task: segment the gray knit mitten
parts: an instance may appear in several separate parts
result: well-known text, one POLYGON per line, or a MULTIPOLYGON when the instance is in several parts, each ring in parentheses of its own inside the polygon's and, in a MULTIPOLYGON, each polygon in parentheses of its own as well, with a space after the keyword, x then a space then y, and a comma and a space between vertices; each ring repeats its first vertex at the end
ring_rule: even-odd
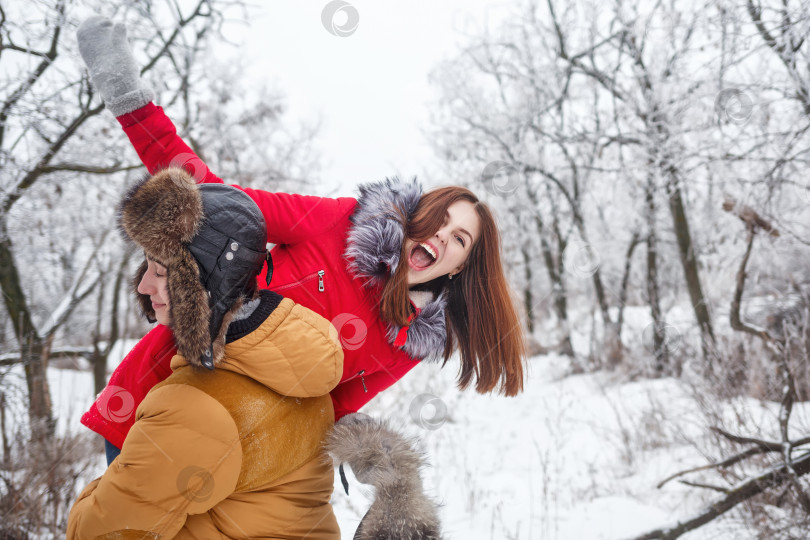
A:
POLYGON ((119 23, 114 25, 110 19, 100 16, 94 16, 84 21, 77 30, 77 36, 80 53, 89 71, 93 85, 100 94, 107 108, 117 117, 143 107, 154 99, 153 91, 142 84, 138 68, 128 44, 125 25, 119 23))

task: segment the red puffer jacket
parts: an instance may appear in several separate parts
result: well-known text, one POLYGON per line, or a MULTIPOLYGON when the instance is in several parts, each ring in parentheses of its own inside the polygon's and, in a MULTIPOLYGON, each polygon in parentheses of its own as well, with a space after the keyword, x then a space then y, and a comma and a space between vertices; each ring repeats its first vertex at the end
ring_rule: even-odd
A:
MULTIPOLYGON (((417 184, 400 184, 387 181, 363 190, 361 200, 367 199, 369 220, 383 220, 371 235, 358 233, 354 241, 352 217, 362 207, 355 198, 324 198, 243 188, 259 206, 267 222, 268 242, 276 244, 272 251, 274 271, 270 288, 325 317, 337 329, 344 352, 344 371, 340 384, 331 392, 336 418, 357 411, 375 395, 398 380, 418 363, 417 359, 440 356, 445 337, 443 298, 435 299, 421 311, 407 329, 393 328, 379 316, 378 301, 386 269, 398 261, 401 235, 391 240, 390 227, 402 227, 391 219, 390 205, 406 194, 406 211, 412 211, 422 191, 417 184), (388 242, 377 241, 377 233, 388 242)), ((134 412, 149 390, 170 374, 169 363, 175 351, 171 331, 159 325, 144 337, 115 370, 108 385, 82 419, 82 423, 120 448, 134 420, 134 412)), ((178 136, 175 127, 160 107, 150 104, 118 119, 150 173, 169 166, 183 166, 202 182, 221 182, 178 136)), ((260 286, 265 286, 265 276, 259 276, 260 286)))

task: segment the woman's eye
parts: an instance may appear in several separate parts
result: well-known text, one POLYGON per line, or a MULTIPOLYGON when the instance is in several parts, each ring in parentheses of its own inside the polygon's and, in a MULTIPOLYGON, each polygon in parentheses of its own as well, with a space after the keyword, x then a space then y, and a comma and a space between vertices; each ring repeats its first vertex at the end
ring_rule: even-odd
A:
POLYGON ((463 248, 465 245, 464 239, 460 236, 456 236, 456 238, 462 246, 463 248))

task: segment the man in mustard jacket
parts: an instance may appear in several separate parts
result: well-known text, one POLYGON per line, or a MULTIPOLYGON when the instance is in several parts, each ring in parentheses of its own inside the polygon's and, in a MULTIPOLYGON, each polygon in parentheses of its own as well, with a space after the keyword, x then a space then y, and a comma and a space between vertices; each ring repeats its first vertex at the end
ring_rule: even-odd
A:
POLYGON ((335 331, 326 319, 267 289, 257 293, 256 278, 266 258, 266 234, 263 216, 250 197, 238 189, 218 184, 197 185, 183 169, 167 169, 136 184, 120 204, 120 225, 125 234, 146 252, 135 281, 143 310, 149 319, 172 327, 179 353, 171 360, 172 375, 152 389, 137 410, 135 423, 116 458, 103 475, 86 487, 70 511, 67 538, 218 538, 339 539, 339 530, 329 502, 333 485, 333 466, 321 446, 333 423, 334 414, 328 393, 341 378, 343 357, 335 331))

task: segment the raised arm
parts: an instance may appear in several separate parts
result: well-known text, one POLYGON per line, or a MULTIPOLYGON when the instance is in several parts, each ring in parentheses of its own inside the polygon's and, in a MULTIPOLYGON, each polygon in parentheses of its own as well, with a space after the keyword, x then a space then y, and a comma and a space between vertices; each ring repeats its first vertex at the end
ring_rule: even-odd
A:
MULTIPOLYGON (((173 123, 159 106, 152 103, 153 93, 140 79, 138 69, 127 42, 125 27, 102 17, 93 17, 82 23, 77 34, 81 54, 88 67, 94 87, 98 90, 107 107, 117 118, 143 163, 152 174, 161 169, 171 166, 183 167, 199 182, 222 182, 179 136, 173 123)), ((343 221, 354 208, 355 200, 351 198, 329 198, 272 192, 254 189, 244 189, 262 209, 268 228, 268 241, 275 244, 290 244, 313 239, 343 221)))
POLYGON ((168 167, 181 167, 187 170, 198 183, 223 183, 183 140, 177 133, 175 126, 161 108, 150 102, 135 110, 116 117, 141 160, 151 174, 168 167))
POLYGON ((114 114, 121 124, 142 161, 151 174, 170 166, 183 167, 199 182, 222 182, 177 134, 175 126, 152 102, 155 93, 140 79, 139 70, 128 44, 125 25, 115 24, 105 17, 95 16, 84 21, 77 31, 77 38, 81 55, 87 66, 94 87, 100 94, 108 110, 114 114))

